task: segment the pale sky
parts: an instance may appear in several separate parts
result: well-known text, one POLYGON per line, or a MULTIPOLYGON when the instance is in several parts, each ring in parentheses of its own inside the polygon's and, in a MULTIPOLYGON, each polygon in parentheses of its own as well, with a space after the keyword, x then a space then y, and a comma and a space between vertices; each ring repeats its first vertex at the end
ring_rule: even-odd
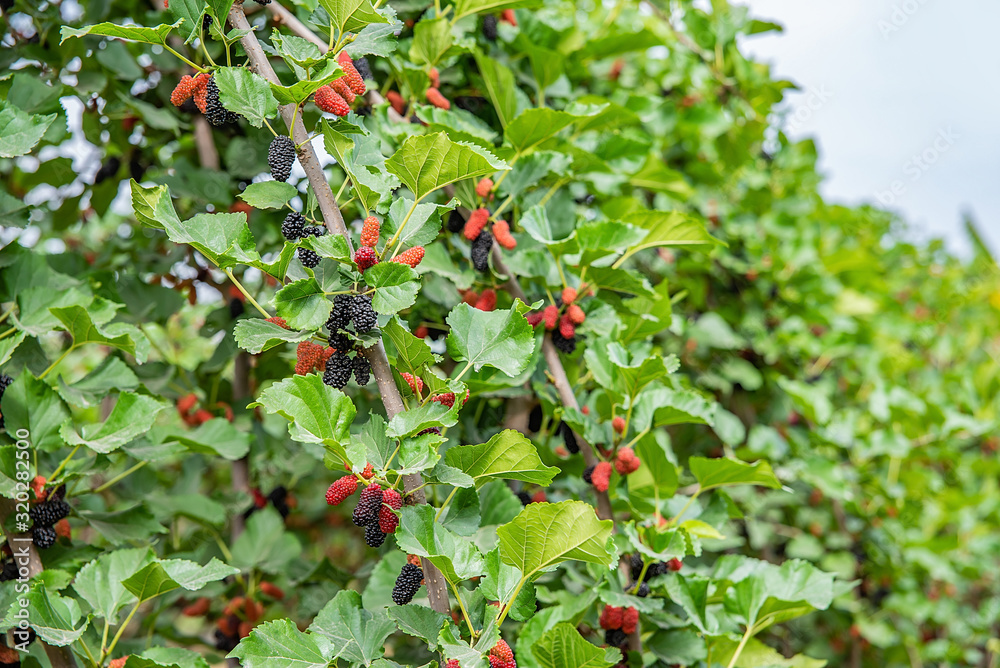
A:
POLYGON ((820 169, 826 177, 822 193, 832 200, 846 203, 881 202, 900 212, 913 228, 913 238, 942 237, 959 253, 969 249, 961 227, 961 212, 970 210, 997 256, 1000 248, 1000 93, 997 83, 1000 61, 996 32, 1000 19, 1000 1, 986 0, 743 0, 757 18, 772 20, 785 26, 785 32, 747 38, 743 51, 773 64, 773 75, 795 81, 803 91, 789 94, 789 112, 795 114, 793 138, 816 137, 820 151, 820 169))

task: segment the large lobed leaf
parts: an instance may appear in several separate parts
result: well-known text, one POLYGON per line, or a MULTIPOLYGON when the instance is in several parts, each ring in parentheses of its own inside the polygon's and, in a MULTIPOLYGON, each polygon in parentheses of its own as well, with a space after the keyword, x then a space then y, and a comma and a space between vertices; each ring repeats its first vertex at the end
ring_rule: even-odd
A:
POLYGON ((558 503, 534 503, 529 505, 511 522, 497 528, 501 559, 506 563, 516 567, 529 577, 542 570, 568 560, 575 560, 609 566, 615 558, 614 551, 610 541, 613 524, 610 520, 599 520, 590 504, 578 501, 565 501, 558 503))

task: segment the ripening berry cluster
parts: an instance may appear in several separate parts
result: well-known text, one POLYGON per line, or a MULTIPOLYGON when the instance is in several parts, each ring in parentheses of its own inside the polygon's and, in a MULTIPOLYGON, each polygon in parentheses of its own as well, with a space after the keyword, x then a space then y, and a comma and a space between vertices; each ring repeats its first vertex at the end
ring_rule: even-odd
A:
POLYGON ((493 288, 488 288, 481 293, 478 293, 471 289, 462 292, 463 302, 479 310, 486 311, 494 311, 497 305, 497 293, 493 288))
MULTIPOLYGON (((314 95, 314 102, 318 108, 325 112, 344 117, 350 112, 350 106, 358 96, 365 95, 366 87, 362 76, 348 54, 342 51, 338 56, 338 62, 345 74, 332 82, 319 88, 314 95)), ((364 68, 368 69, 366 62, 364 68)))
POLYGON ((296 358, 295 375, 306 375, 314 372, 321 371, 325 368, 327 361, 336 351, 330 347, 325 347, 307 340, 299 343, 296 350, 296 358))
MULTIPOLYGON (((198 426, 214 418, 216 416, 205 407, 192 410, 197 406, 199 401, 197 395, 190 393, 176 400, 176 407, 181 418, 188 426, 198 426)), ((232 422, 234 418, 234 414, 230 405, 224 402, 216 402, 214 407, 222 409, 227 420, 232 422)))
POLYGON ((586 319, 586 314, 577 302, 579 295, 577 289, 570 287, 565 287, 561 294, 562 311, 560 315, 560 306, 556 304, 551 304, 541 311, 529 313, 526 317, 529 323, 533 328, 544 322, 545 329, 551 331, 551 339, 556 348, 566 354, 572 354, 576 348, 576 327, 584 323, 586 319))
POLYGON ((349 355, 355 348, 346 328, 353 322, 355 333, 360 334, 368 332, 377 325, 377 316, 373 310, 370 295, 357 295, 341 294, 335 296, 326 324, 328 331, 328 346, 335 351, 327 360, 323 377, 324 383, 338 389, 344 388, 353 373, 357 383, 362 386, 367 385, 371 379, 371 369, 367 358, 358 350, 352 359, 349 355))
POLYGON ((516 668, 516 664, 512 650, 508 644, 502 638, 490 651, 487 657, 489 659, 491 668, 516 668))
POLYGON ((637 609, 633 607, 617 607, 606 604, 600 616, 599 623, 600 627, 606 631, 620 630, 626 634, 630 634, 635 632, 637 628, 639 619, 639 614, 637 609))
POLYGON ((632 448, 620 448, 616 454, 614 466, 616 471, 622 476, 626 476, 634 472, 640 467, 641 463, 632 448))
MULTIPOLYGON (((33 523, 31 532, 34 545, 40 549, 46 549, 54 545, 59 535, 68 536, 69 525, 65 521, 71 510, 69 504, 64 500, 66 489, 66 485, 62 485, 53 491, 44 495, 45 500, 35 504, 29 508, 28 514, 33 523)), ((40 499, 44 497, 36 492, 36 496, 40 499)))

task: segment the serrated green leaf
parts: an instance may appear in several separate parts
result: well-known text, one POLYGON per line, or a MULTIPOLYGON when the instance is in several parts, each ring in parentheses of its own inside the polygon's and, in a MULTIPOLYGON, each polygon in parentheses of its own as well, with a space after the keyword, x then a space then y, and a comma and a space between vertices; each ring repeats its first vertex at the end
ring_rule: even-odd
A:
POLYGON ((532 653, 542 668, 607 668, 615 664, 606 660, 604 650, 593 645, 582 637, 576 627, 568 623, 560 623, 548 631, 532 645, 532 653))
POLYGON ((775 475, 769 463, 763 460, 751 464, 728 458, 718 458, 690 457, 688 464, 691 472, 700 484, 702 491, 723 486, 741 485, 746 484, 759 485, 776 489, 781 489, 782 485, 775 475))
POLYGON ((163 24, 154 27, 147 27, 136 25, 118 25, 106 22, 77 29, 69 26, 63 26, 60 30, 61 37, 60 44, 71 38, 82 37, 88 35, 95 35, 151 44, 165 45, 168 37, 172 30, 182 25, 183 18, 171 25, 163 24))
POLYGON ((448 581, 454 584, 473 577, 481 576, 485 571, 485 561, 476 546, 435 521, 435 508, 425 505, 404 507, 401 512, 401 521, 396 533, 396 541, 400 548, 410 554, 414 554, 427 559, 437 567, 448 581))
POLYGON ((476 372, 487 365, 496 368, 511 376, 515 376, 525 369, 534 351, 535 341, 533 330, 516 304, 511 309, 488 312, 475 309, 464 303, 456 306, 445 320, 451 327, 447 340, 448 353, 456 360, 467 362, 476 372))
POLYGON ((239 573, 238 569, 226 565, 214 558, 207 564, 202 566, 192 561, 177 559, 162 560, 150 563, 123 581, 121 585, 140 601, 145 601, 164 593, 180 588, 195 592, 207 584, 239 573))
POLYGON ((329 316, 332 306, 321 287, 315 278, 307 277, 287 284, 276 292, 272 301, 277 315, 285 319, 288 326, 294 330, 311 330, 316 329, 325 323, 329 316))
POLYGON ((294 197, 298 195, 297 189, 289 183, 271 180, 249 184, 239 197, 255 208, 262 209, 281 209, 294 197))
POLYGON ((41 115, 32 115, 25 112, 11 104, 0 101, 0 158, 13 158, 27 154, 36 146, 56 118, 57 114, 41 115))
POLYGON ((481 13, 485 12, 496 13, 506 9, 533 7, 537 7, 542 4, 541 0, 459 0, 454 4, 456 19, 476 13, 481 13))
POLYGON ((236 658, 240 660, 240 665, 248 668, 327 668, 333 655, 329 643, 316 634, 302 633, 290 619, 278 619, 256 626, 246 638, 242 639, 238 646, 229 653, 228 658, 236 658))
POLYGON ((419 201, 436 190, 461 180, 484 176, 509 169, 506 163, 488 152, 474 145, 452 142, 444 132, 426 135, 408 137, 394 155, 386 161, 386 169, 397 176, 410 190, 419 201))
POLYGON ((244 67, 220 67, 213 74, 219 90, 219 100, 226 109, 242 116, 254 127, 262 127, 264 120, 275 117, 279 105, 272 92, 270 82, 244 67))
POLYGON ((320 374, 292 376, 270 386, 260 394, 257 402, 250 404, 250 408, 259 406, 269 413, 278 413, 290 421, 289 433, 294 440, 304 443, 320 443, 336 449, 342 459, 348 460, 344 447, 350 440, 350 427, 357 412, 350 399, 341 392, 323 383, 320 374))
POLYGON ((217 417, 209 420, 192 430, 175 434, 173 438, 184 445, 189 451, 205 454, 219 456, 231 461, 239 460, 249 452, 251 435, 234 427, 226 418, 217 417))
POLYGON ((424 640, 432 651, 436 650, 438 646, 437 642, 440 631, 446 623, 448 618, 444 615, 426 607, 414 604, 401 605, 388 608, 387 613, 394 622, 399 630, 411 636, 424 640))
POLYGON ((483 444, 451 447, 446 453, 446 460, 449 465, 459 469, 474 478, 479 486, 491 479, 511 479, 544 486, 548 486, 559 471, 557 467, 550 467, 543 464, 533 443, 516 430, 504 430, 483 444))
POLYGON ((153 555, 148 548, 119 549, 105 554, 83 566, 74 579, 73 588, 91 607, 96 615, 109 620, 117 619, 117 612, 127 603, 135 601, 135 596, 124 587, 123 582, 129 577, 153 561, 153 555))
POLYGON ((311 332, 289 330, 263 319, 251 318, 246 318, 238 321, 234 329, 234 335, 237 345, 250 353, 257 354, 287 342, 295 343, 311 338, 311 332))
POLYGON ((345 590, 338 593, 318 614, 309 629, 311 634, 326 639, 335 655, 346 661, 363 663, 368 666, 375 660, 383 656, 385 639, 396 629, 384 611, 371 612, 362 608, 360 595, 354 591, 345 590))
POLYGON ((616 267, 640 250, 663 246, 686 246, 704 248, 725 244, 709 234, 703 221, 695 216, 678 211, 644 211, 625 216, 624 221, 649 232, 641 242, 629 248, 621 258, 615 263, 616 267))
POLYGON ((578 501, 565 501, 558 503, 534 503, 529 505, 511 522, 497 528, 501 558, 505 563, 517 567, 529 578, 540 571, 564 561, 575 560, 607 566, 615 559, 609 545, 613 523, 609 520, 599 520, 591 505, 578 501))
POLYGON ((137 327, 126 323, 115 323, 104 325, 97 325, 91 317, 91 312, 79 305, 64 307, 54 307, 49 310, 63 325, 72 337, 74 347, 90 343, 96 343, 117 348, 134 356, 139 364, 145 363, 150 346, 148 339, 137 327))
POLYGON ((268 573, 278 573, 287 568, 289 563, 300 555, 302 547, 295 535, 286 531, 283 518, 273 507, 268 506, 253 513, 247 521, 245 530, 233 544, 231 561, 234 566, 243 569, 258 568, 268 573))
POLYGON ((396 262, 382 262, 370 268, 364 272, 364 277, 367 284, 375 289, 372 301, 372 307, 377 313, 386 314, 393 314, 412 305, 415 301, 420 288, 420 284, 417 273, 408 265, 396 262))
POLYGON ((60 434, 68 445, 85 445, 96 452, 107 454, 119 448, 148 431, 155 421, 158 414, 167 407, 166 403, 155 398, 124 391, 119 396, 114 408, 103 423, 84 425, 80 431, 73 428, 72 421, 64 422, 60 429, 60 434))

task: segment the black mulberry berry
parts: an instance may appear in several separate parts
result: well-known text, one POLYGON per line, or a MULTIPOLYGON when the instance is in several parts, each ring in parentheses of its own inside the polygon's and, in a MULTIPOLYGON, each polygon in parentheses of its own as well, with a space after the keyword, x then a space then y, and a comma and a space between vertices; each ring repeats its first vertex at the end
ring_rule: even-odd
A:
POLYGON ((230 318, 234 320, 245 313, 244 302, 238 298, 234 297, 229 300, 229 306, 230 318))
POLYGON ((120 168, 121 162, 117 156, 113 156, 104 162, 96 174, 94 182, 95 185, 100 184, 104 181, 115 176, 120 168))
POLYGON ((205 117, 213 126, 220 126, 237 121, 239 116, 228 110, 222 105, 219 96, 219 89, 213 75, 209 80, 206 91, 206 108, 205 117))
MULTIPOLYGON (((650 592, 649 586, 644 580, 639 586, 637 590, 635 595, 639 597, 644 598, 648 596, 650 592)), ((634 589, 634 584, 629 585, 629 590, 634 589)))
POLYGON ((302 264, 308 268, 315 268, 320 262, 320 256, 312 250, 300 247, 297 250, 298 257, 302 264))
POLYGON ((459 211, 454 210, 450 212, 447 222, 447 228, 449 232, 456 233, 462 231, 465 225, 465 219, 459 211))
POLYGON ((60 520, 68 516, 70 512, 70 507, 68 503, 62 500, 48 501, 34 506, 29 509, 29 516, 36 527, 51 527, 60 520))
POLYGON ((208 31, 213 23, 213 17, 209 14, 206 13, 203 17, 203 21, 202 28, 203 31, 208 31))
POLYGON ((16 563, 12 560, 4 562, 1 572, 0 573, 0 582, 4 582, 16 579, 18 578, 18 568, 16 563))
POLYGON ((271 175, 276 181, 286 181, 290 176, 292 167, 296 158, 295 144, 287 135, 278 135, 270 143, 268 154, 268 163, 271 175))
POLYGON ((588 484, 592 484, 592 475, 597 465, 589 465, 584 471, 582 475, 583 481, 588 484))
POLYGON ((482 33, 486 39, 492 42, 497 39, 497 26, 498 24, 496 16, 492 15, 486 15, 483 20, 482 29, 482 33))
POLYGON ((32 538, 35 546, 41 549, 46 549, 54 545, 56 541, 57 535, 55 531, 52 527, 34 527, 32 530, 32 538))
POLYGON ((374 328, 377 324, 377 316, 372 307, 372 299, 370 295, 355 295, 351 303, 351 317, 354 323, 355 330, 360 333, 367 332, 374 328))
POLYGON ((304 236, 305 219, 299 212, 292 212, 287 215, 282 224, 281 229, 282 235, 288 240, 294 242, 304 236))
POLYGON ((331 333, 328 338, 328 345, 340 353, 345 354, 353 349, 353 345, 347 334, 343 332, 334 330, 331 333))
POLYGON ((560 429, 567 451, 572 454, 577 454, 581 450, 571 427, 565 423, 562 423, 560 429))
POLYGON ((394 588, 392 592, 392 599, 398 605, 404 605, 412 601, 413 598, 419 588, 424 577, 421 567, 408 563, 403 565, 402 569, 396 580, 394 588))
POLYGON ((627 635, 620 629, 613 629, 605 631, 605 641, 609 646, 620 647, 626 643, 627 639, 627 635))
POLYGON ((303 234, 316 237, 320 237, 327 234, 327 229, 325 226, 317 225, 315 226, 309 226, 304 228, 303 234))
POLYGON ((365 386, 370 382, 371 376, 371 369, 368 360, 362 355, 359 352, 353 359, 353 366, 356 383, 360 386, 365 386))
POLYGON ((353 301, 352 295, 344 294, 339 294, 334 297, 333 305, 327 321, 326 326, 331 333, 345 329, 350 321, 351 317, 351 305, 353 301))
POLYGON ((272 0, 255 0, 256 3, 260 5, 265 6, 270 4, 272 0))
POLYGON ((572 354, 576 349, 576 337, 566 338, 556 329, 551 332, 552 343, 559 351, 565 354, 572 354))
POLYGON ((350 358, 345 354, 339 352, 334 354, 327 360, 323 377, 324 383, 332 387, 339 389, 343 388, 350 379, 353 367, 350 358))
POLYGON ((488 230, 484 229, 476 238, 472 243, 471 247, 470 258, 473 265, 478 272, 485 272, 488 270, 488 263, 489 257, 493 244, 493 236, 488 230))
POLYGON ((353 512, 352 517, 354 523, 358 526, 367 526, 373 524, 377 525, 379 511, 382 505, 383 491, 378 484, 371 484, 364 489, 361 494, 358 503, 353 512))
POLYGON ((527 506, 532 502, 531 497, 526 491, 522 491, 517 492, 517 496, 523 506, 527 506))
POLYGON ((630 557, 630 571, 633 581, 638 579, 641 573, 644 563, 642 556, 638 553, 633 553, 630 557))
POLYGON ((377 522, 365 526, 365 541, 367 545, 373 548, 381 547, 385 540, 386 534, 382 532, 377 522))

